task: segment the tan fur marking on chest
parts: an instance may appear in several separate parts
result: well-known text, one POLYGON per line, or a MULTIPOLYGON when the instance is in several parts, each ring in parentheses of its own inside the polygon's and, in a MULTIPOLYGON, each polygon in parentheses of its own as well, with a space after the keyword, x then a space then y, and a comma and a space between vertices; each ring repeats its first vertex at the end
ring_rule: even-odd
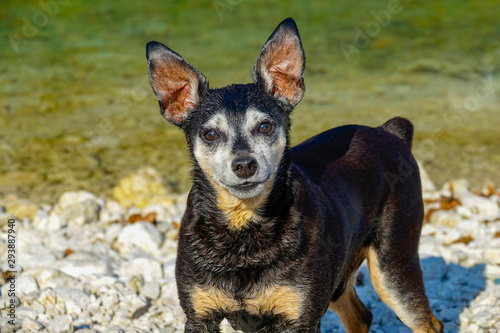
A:
POLYGON ((191 295, 196 316, 201 317, 207 317, 211 315, 212 311, 217 310, 228 312, 243 310, 255 315, 270 314, 280 314, 292 320, 297 320, 300 316, 302 304, 302 296, 290 286, 271 286, 258 293, 255 297, 244 298, 240 301, 236 300, 217 288, 203 289, 199 287, 195 287, 191 295))
POLYGON ((221 290, 217 288, 211 288, 207 290, 203 289, 199 287, 195 287, 191 293, 191 297, 196 316, 201 317, 206 317, 210 316, 211 312, 216 309, 229 312, 235 311, 240 308, 240 304, 235 299, 231 298, 221 290))
POLYGON ((244 301, 246 310, 251 313, 259 315, 266 313, 280 314, 290 319, 295 320, 299 318, 301 311, 301 295, 291 287, 287 286, 274 286, 267 289, 261 294, 254 298, 245 299, 244 301))

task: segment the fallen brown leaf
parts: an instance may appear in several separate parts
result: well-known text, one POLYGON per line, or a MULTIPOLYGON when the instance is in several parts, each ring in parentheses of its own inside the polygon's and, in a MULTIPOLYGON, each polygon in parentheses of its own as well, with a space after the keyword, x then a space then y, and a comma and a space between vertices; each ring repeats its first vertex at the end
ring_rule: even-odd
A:
POLYGON ((452 197, 448 198, 449 197, 441 197, 440 202, 440 209, 445 210, 449 210, 455 207, 460 206, 461 206, 461 203, 456 199, 452 197))
POLYGON ((140 214, 134 214, 130 215, 127 221, 127 223, 134 224, 132 223, 141 222, 155 223, 157 214, 154 211, 143 216, 140 214))
POLYGON ((7 280, 14 276, 14 275, 15 274, 10 271, 1 271, 2 277, 3 275, 4 280, 7 280))
POLYGON ((466 236, 463 236, 459 238, 453 242, 452 243, 452 244, 463 243, 467 245, 469 243, 474 240, 470 235, 466 236))
POLYGON ((424 221, 429 221, 431 216, 434 212, 438 211, 440 209, 432 208, 430 209, 426 212, 424 217, 424 221))

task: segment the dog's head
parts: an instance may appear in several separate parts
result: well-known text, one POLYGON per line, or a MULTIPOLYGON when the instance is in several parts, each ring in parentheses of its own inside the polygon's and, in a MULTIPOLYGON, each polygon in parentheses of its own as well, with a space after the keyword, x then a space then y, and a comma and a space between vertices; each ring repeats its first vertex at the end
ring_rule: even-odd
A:
POLYGON ((147 46, 147 54, 150 82, 159 101, 161 113, 170 122, 182 128, 185 132, 190 149, 195 161, 217 189, 225 191, 239 199, 251 199, 259 196, 271 187, 287 145, 290 113, 295 105, 299 103, 304 93, 303 77, 305 58, 297 28, 293 19, 286 19, 279 25, 265 44, 255 64, 252 77, 255 83, 242 85, 233 85, 218 89, 210 89, 204 76, 178 54, 160 43, 150 42, 147 46))

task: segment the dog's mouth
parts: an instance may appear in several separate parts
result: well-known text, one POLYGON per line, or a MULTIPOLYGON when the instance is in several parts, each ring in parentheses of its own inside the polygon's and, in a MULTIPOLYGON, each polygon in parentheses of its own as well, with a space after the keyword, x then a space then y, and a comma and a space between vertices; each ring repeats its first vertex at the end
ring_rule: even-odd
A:
POLYGON ((263 181, 253 182, 251 182, 247 181, 241 184, 231 185, 230 185, 223 183, 223 185, 229 189, 235 190, 241 192, 247 192, 256 188, 264 184, 269 180, 270 176, 268 175, 263 181))
POLYGON ((262 182, 246 182, 240 185, 231 186, 227 186, 229 187, 236 190, 243 191, 251 189, 256 187, 264 183, 264 181, 262 182))

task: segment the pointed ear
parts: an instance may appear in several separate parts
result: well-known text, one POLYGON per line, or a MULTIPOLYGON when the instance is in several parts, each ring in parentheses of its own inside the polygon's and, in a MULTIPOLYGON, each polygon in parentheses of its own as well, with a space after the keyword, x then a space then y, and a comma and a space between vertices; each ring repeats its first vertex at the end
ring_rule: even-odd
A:
POLYGON ((179 55, 164 45, 154 41, 147 43, 146 53, 148 64, 148 70, 150 82, 154 92, 158 98, 162 115, 170 122, 180 127, 186 117, 196 106, 200 99, 200 95, 204 90, 207 84, 204 76, 179 55))
POLYGON ((292 107, 298 104, 302 98, 305 90, 303 79, 303 75, 305 66, 305 57, 301 41, 297 27, 293 19, 288 18, 281 22, 265 44, 255 64, 252 75, 255 83, 262 87, 266 92, 274 96, 292 107))

